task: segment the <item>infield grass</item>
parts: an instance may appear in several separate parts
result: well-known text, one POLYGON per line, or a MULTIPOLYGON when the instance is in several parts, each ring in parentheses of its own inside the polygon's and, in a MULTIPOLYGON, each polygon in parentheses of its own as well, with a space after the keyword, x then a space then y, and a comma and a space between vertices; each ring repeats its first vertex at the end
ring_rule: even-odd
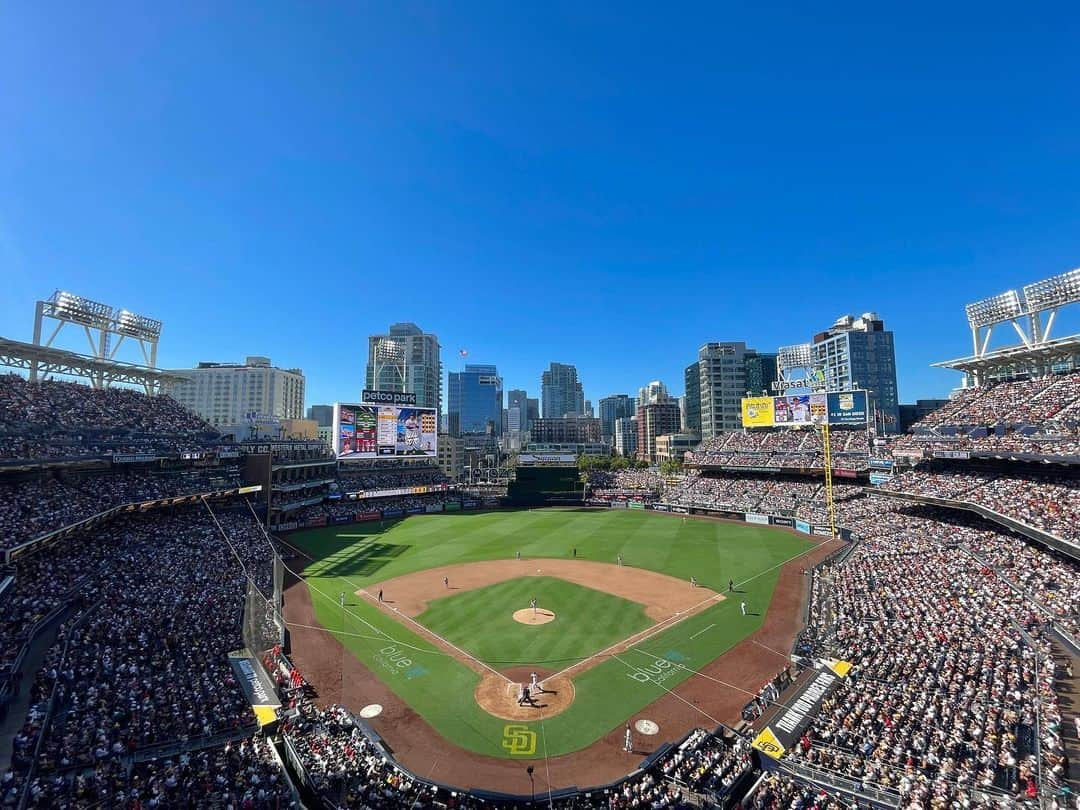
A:
MULTIPOLYGON (((304 570, 317 618, 344 646, 447 739, 468 750, 487 755, 528 759, 565 754, 584 748, 663 695, 761 626, 782 565, 814 547, 812 542, 794 534, 762 526, 680 518, 647 512, 543 509, 530 511, 420 515, 393 522, 329 527, 294 533, 287 539, 315 559, 304 570), (612 562, 621 554, 625 565, 642 567, 684 579, 695 575, 703 586, 725 593, 729 577, 738 583, 738 593, 574 676, 575 700, 569 710, 549 719, 525 724, 534 734, 535 750, 508 747, 507 722, 485 713, 472 698, 480 676, 415 632, 354 593, 372 583, 443 565, 493 559, 512 559, 518 550, 526 558, 570 558, 575 547, 579 558, 612 562), (740 615, 739 601, 746 600, 752 615, 740 615), (344 611, 337 601, 341 593, 347 594, 344 611)), ((504 604, 485 601, 474 605, 472 624, 463 617, 456 631, 464 647, 485 644, 480 617, 508 614, 504 604)), ((599 639, 588 643, 583 636, 577 653, 606 646, 599 639)), ((586 615, 578 620, 584 629, 601 630, 586 615)), ((712 718, 702 715, 701 725, 713 726, 712 718)))
POLYGON ((515 579, 436 600, 417 619, 421 624, 499 670, 518 665, 530 665, 558 671, 642 630, 653 624, 640 604, 557 578, 529 576, 515 579), (555 620, 541 625, 525 625, 513 619, 513 611, 527 607, 535 596, 539 607, 555 613, 555 620))

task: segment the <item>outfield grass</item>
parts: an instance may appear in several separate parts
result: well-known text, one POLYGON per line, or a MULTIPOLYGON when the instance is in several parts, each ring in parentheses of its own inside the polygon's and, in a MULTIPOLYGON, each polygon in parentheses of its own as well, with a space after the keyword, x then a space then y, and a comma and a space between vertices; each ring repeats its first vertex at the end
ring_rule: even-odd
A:
MULTIPOLYGON (((465 749, 492 756, 536 756, 565 754, 584 748, 760 627, 783 563, 812 548, 812 542, 791 533, 756 525, 690 520, 642 511, 550 510, 424 515, 394 522, 323 528, 292 534, 289 540, 315 558, 305 573, 319 623, 337 634, 343 645, 445 737, 465 749), (378 581, 447 564, 513 557, 518 550, 526 558, 569 558, 575 547, 580 558, 612 562, 621 554, 625 565, 642 567, 684 579, 693 575, 706 587, 725 592, 729 578, 741 584, 739 597, 716 604, 574 678, 576 701, 567 711, 546 721, 527 724, 536 734, 538 748, 532 753, 513 752, 503 747, 506 722, 482 711, 471 698, 480 676, 366 601, 352 595, 358 589, 378 581), (745 599, 755 615, 740 616, 739 600, 745 599), (337 602, 341 592, 348 594, 344 612, 337 602)), ((508 612, 486 604, 474 616, 508 612)), ((478 633, 468 644, 483 643, 478 633)))
POLYGON ((426 611, 416 618, 419 623, 498 670, 518 665, 532 665, 558 671, 652 625, 641 604, 556 578, 528 576, 515 579, 432 601, 426 611), (514 620, 513 611, 527 607, 535 596, 540 607, 555 613, 555 620, 543 625, 526 626, 514 620))

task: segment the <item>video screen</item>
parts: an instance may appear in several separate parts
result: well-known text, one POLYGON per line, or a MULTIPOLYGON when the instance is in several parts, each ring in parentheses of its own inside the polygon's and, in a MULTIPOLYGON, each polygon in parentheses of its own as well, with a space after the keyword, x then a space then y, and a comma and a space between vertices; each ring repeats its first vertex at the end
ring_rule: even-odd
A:
POLYGON ((339 458, 371 458, 393 456, 435 456, 437 452, 437 434, 438 420, 434 409, 392 405, 358 405, 337 403, 334 412, 334 450, 339 458))

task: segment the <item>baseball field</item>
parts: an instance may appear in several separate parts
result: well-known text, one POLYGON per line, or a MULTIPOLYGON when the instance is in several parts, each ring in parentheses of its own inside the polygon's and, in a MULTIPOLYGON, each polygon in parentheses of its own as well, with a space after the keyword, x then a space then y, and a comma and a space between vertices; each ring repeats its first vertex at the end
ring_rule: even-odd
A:
MULTIPOLYGON (((349 694, 347 680, 378 678, 362 691, 388 703, 394 695, 446 742, 481 756, 522 760, 570 754, 622 730, 626 723, 646 717, 668 734, 664 717, 649 714, 660 698, 679 699, 703 727, 717 724, 707 701, 683 699, 675 691, 685 680, 706 678, 703 668, 762 627, 782 570, 789 571, 816 548, 808 538, 768 527, 619 510, 548 510, 420 515, 401 520, 308 530, 290 535, 287 540, 308 558, 302 573, 311 624, 291 623, 293 639, 330 635, 340 643, 340 661, 328 662, 301 651, 301 665, 312 671, 337 672, 340 684, 313 682, 327 694, 349 694), (535 675, 542 687, 521 703, 522 688, 535 675)), ((723 682, 708 685, 746 700, 762 684, 723 682)), ((767 666, 781 667, 784 650, 761 653, 775 656, 767 666)), ((388 721, 381 730, 393 746, 394 735, 388 721)))

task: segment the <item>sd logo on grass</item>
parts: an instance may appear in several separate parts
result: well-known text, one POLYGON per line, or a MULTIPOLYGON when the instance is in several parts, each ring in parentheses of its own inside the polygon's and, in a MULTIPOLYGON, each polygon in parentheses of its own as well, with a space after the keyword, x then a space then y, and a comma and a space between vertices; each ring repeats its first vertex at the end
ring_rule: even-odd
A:
POLYGON ((513 756, 526 756, 535 754, 536 748, 537 735, 525 725, 515 724, 509 724, 504 726, 502 746, 513 756))

